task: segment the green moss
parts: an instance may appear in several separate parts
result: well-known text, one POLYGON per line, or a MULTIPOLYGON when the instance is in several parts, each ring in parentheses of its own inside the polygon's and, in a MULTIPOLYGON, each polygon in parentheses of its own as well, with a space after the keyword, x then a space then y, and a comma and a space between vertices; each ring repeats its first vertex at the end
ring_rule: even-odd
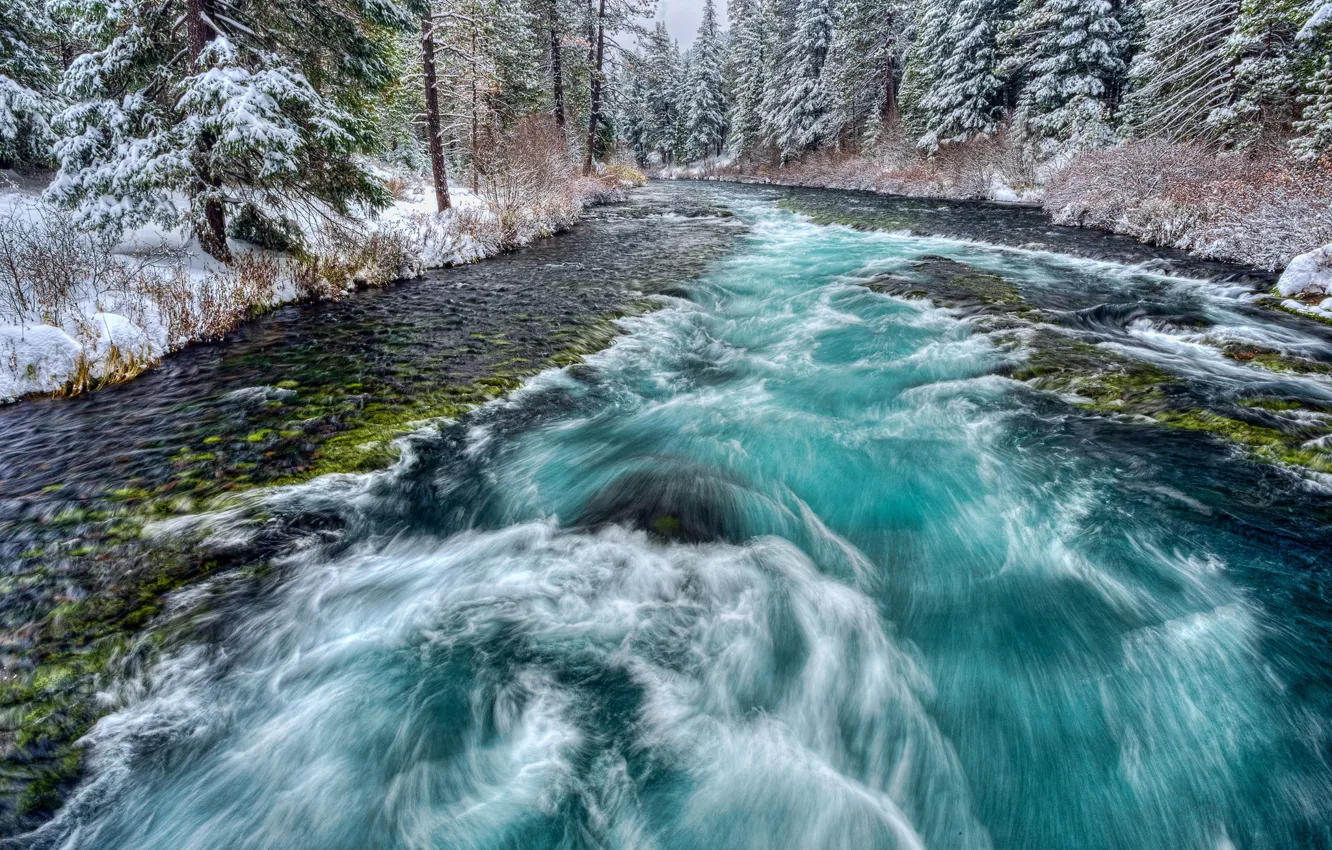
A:
POLYGON ((1305 319, 1322 323, 1323 324, 1332 325, 1332 319, 1291 308, 1286 306, 1280 300, 1274 299, 1267 299, 1262 302, 1265 306, 1305 319))
POLYGON ((271 437, 274 432, 272 429, 261 429, 250 434, 245 438, 247 442, 253 443, 265 441, 271 437))
POLYGON ((663 537, 670 539, 678 536, 681 526, 681 522, 678 517, 670 515, 663 515, 653 520, 651 524, 651 530, 663 537))
POLYGON ((1260 409, 1271 411, 1289 411, 1304 410, 1318 412, 1322 412, 1325 408, 1311 402, 1293 399, 1269 398, 1259 398, 1241 399, 1236 403, 1242 407, 1260 409))
POLYGON ((1179 386, 1178 378, 1159 368, 1049 330, 1040 330, 1029 339, 1029 358, 1011 373, 1014 379, 1030 383, 1039 389, 1076 396, 1085 400, 1077 404, 1084 409, 1100 413, 1131 413, 1150 414, 1168 407, 1167 390, 1179 386))
POLYGON ((1332 473, 1332 453, 1303 448, 1300 440, 1268 427, 1256 425, 1202 410, 1162 412, 1155 416, 1158 421, 1172 428, 1216 434, 1247 448, 1258 458, 1268 462, 1305 468, 1325 473, 1332 473))
POLYGON ((300 387, 300 383, 297 381, 288 379, 288 380, 279 381, 275 386, 280 389, 294 390, 300 387))
POLYGON ((206 445, 214 445, 223 442, 223 438, 219 436, 213 435, 204 438, 202 442, 206 445))

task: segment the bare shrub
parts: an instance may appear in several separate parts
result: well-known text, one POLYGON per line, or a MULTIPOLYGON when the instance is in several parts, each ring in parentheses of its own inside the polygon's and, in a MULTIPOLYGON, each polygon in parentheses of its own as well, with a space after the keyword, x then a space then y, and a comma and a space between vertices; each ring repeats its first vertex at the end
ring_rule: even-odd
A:
POLYGON ((79 230, 66 212, 44 205, 14 209, 0 219, 0 315, 16 323, 34 319, 57 327, 77 316, 76 306, 83 301, 96 302, 108 295, 135 292, 142 277, 153 274, 154 265, 173 258, 163 251, 131 256, 113 254, 119 240, 113 236, 79 230))
POLYGON ((928 158, 905 137, 899 128, 890 128, 867 150, 831 147, 811 152, 796 160, 783 163, 775 150, 763 150, 743 160, 723 165, 712 164, 688 170, 685 176, 787 185, 869 191, 901 195, 969 199, 988 198, 996 181, 1021 187, 1035 184, 1033 170, 1007 132, 947 147, 928 158))
POLYGON ((563 135, 549 116, 533 116, 518 120, 512 128, 495 136, 493 146, 486 155, 481 191, 497 219, 499 230, 499 249, 528 244, 534 239, 571 226, 581 209, 581 203, 570 192, 575 169, 568 155, 563 135))
POLYGON ((1301 162, 1277 147, 1220 156, 1198 147, 1146 139, 1113 149, 1085 152, 1052 178, 1045 193, 1045 207, 1059 223, 1100 227, 1159 244, 1191 250, 1204 256, 1241 262, 1269 269, 1279 268, 1296 255, 1332 242, 1332 171, 1325 164, 1301 162))
POLYGON ((646 176, 638 169, 627 163, 612 163, 605 167, 602 179, 613 183, 618 188, 626 189, 642 186, 647 182, 646 176))
POLYGON ((389 177, 385 182, 385 187, 396 201, 409 201, 413 199, 414 195, 414 186, 406 177, 396 174, 389 177))
POLYGON ((194 341, 220 339, 247 320, 258 315, 275 301, 281 265, 274 257, 258 253, 236 252, 229 266, 208 273, 192 286, 187 272, 182 268, 145 275, 140 279, 139 300, 154 305, 166 332, 168 349, 174 350, 194 341))

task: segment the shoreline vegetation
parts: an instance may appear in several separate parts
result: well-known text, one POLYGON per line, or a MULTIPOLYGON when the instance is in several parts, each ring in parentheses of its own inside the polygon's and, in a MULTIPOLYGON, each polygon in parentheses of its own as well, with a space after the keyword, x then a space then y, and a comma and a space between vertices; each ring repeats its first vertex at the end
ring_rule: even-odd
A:
POLYGON ((132 379, 187 345, 220 340, 244 322, 289 303, 336 300, 356 291, 422 277, 426 271, 485 260, 564 231, 578 223, 585 207, 624 200, 626 191, 646 179, 632 167, 610 166, 594 177, 580 177, 554 163, 544 180, 516 195, 481 194, 453 185, 451 209, 431 212, 422 181, 409 174, 381 168, 382 178, 395 203, 373 219, 328 218, 273 234, 242 221, 229 242, 229 262, 224 264, 199 251, 198 241, 146 227, 121 239, 80 231, 65 213, 17 185, 0 197, 0 405, 35 396, 66 397, 132 379))
POLYGON ((1219 155, 1194 146, 1150 140, 1080 154, 1040 177, 1021 165, 1020 158, 1000 137, 950 157, 921 158, 898 145, 867 154, 814 153, 788 163, 722 159, 648 170, 653 179, 718 180, 781 186, 853 190, 908 197, 1022 203, 1043 208, 1055 224, 1093 228, 1132 237, 1146 243, 1184 250, 1201 258, 1249 266, 1266 271, 1281 271, 1296 257, 1332 243, 1332 163, 1307 162, 1283 153, 1219 155))

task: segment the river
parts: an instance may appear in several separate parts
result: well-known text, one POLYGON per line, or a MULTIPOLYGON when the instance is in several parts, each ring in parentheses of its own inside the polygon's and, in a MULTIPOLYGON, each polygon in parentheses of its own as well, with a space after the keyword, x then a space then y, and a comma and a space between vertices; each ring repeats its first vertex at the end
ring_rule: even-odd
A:
POLYGON ((96 482, 115 444, 201 426, 167 413, 212 410, 245 385, 309 385, 334 356, 393 367, 436 357, 437 293, 473 274, 500 294, 541 285, 653 291, 660 309, 620 320, 622 336, 580 366, 543 372, 463 418, 412 433, 390 469, 284 484, 164 518, 147 528, 155 542, 189 541, 265 571, 229 570, 177 591, 159 618, 190 627, 134 679, 105 687, 115 708, 87 733, 84 777, 52 820, 13 841, 18 847, 148 850, 454 848, 911 848, 1129 850, 1332 847, 1332 478, 1322 471, 1332 427, 1332 329, 1255 305, 1264 276, 1045 222, 1037 210, 705 184, 657 185, 551 246, 277 320, 292 338, 265 338, 263 368, 218 346, 146 379, 65 407, 49 401, 0 416, 0 428, 29 435, 0 449, 12 517, 44 516, 38 494, 53 481, 96 482), (330 309, 356 313, 349 331, 328 320, 330 309), (86 454, 69 434, 98 431, 86 454))

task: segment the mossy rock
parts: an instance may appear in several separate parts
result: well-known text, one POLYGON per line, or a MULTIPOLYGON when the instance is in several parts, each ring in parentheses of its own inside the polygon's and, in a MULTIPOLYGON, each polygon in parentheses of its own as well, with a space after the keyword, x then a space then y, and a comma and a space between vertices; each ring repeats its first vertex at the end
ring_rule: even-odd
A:
POLYGON ((1332 375, 1332 366, 1322 362, 1283 353, 1272 348, 1254 344, 1228 341, 1218 345, 1218 350, 1226 357, 1237 362, 1258 366, 1274 372, 1304 375, 1332 375))

